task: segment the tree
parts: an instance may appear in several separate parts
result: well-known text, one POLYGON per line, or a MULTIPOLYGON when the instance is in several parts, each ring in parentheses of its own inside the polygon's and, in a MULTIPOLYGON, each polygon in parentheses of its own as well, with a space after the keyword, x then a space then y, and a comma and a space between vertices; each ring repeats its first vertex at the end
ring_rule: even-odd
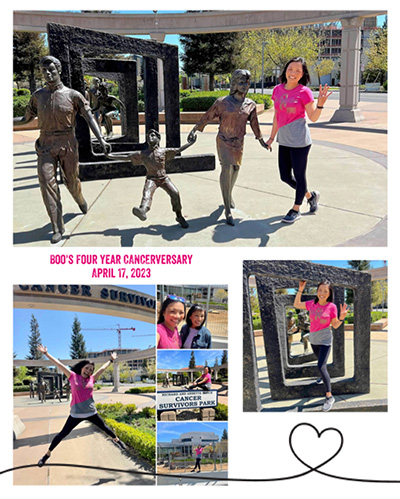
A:
POLYGON ((350 268, 361 271, 365 270, 369 270, 371 267, 370 262, 367 260, 351 260, 347 262, 350 268))
POLYGON ((374 307, 382 306, 382 309, 388 298, 388 284, 387 280, 380 280, 372 282, 371 293, 371 300, 374 307))
POLYGON ((238 33, 232 32, 227 33, 191 34, 180 35, 180 39, 184 52, 180 57, 183 63, 183 69, 189 76, 200 73, 209 74, 210 90, 214 90, 214 75, 221 73, 231 73, 235 69, 235 61, 238 54, 238 43, 239 37, 238 33))
MULTIPOLYGON (((29 353, 26 357, 26 359, 35 360, 39 360, 43 358, 43 353, 39 352, 37 348, 42 342, 39 329, 39 325, 34 315, 32 314, 30 322, 30 334, 28 337, 29 353)), ((32 375, 36 375, 39 369, 39 368, 35 367, 31 367, 29 371, 32 375)))
POLYGON ((226 428, 224 428, 223 432, 220 439, 221 441, 224 440, 228 440, 228 433, 226 428))
POLYGON ((369 60, 365 68, 364 74, 364 78, 371 80, 375 80, 379 78, 381 84, 383 84, 385 79, 388 68, 388 34, 386 22, 383 27, 379 28, 373 33, 371 35, 369 39, 369 47, 365 49, 365 53, 369 60))
POLYGON ((327 75, 331 73, 334 67, 335 63, 330 59, 321 59, 321 60, 314 64, 313 69, 316 74, 317 75, 319 84, 321 84, 321 77, 325 75, 327 75))
POLYGON ((196 366, 196 364, 194 352, 192 349, 189 362, 189 369, 194 369, 196 366))
POLYGON ((48 51, 45 45, 45 35, 40 33, 24 32, 16 31, 13 35, 13 48, 14 72, 16 80, 19 81, 28 79, 29 83, 29 88, 32 94, 36 89, 36 79, 40 78, 39 62, 41 59, 48 51))
MULTIPOLYGON (((227 364, 228 360, 228 354, 227 350, 223 350, 223 351, 220 364, 221 365, 227 364)), ((226 377, 227 375, 227 369, 225 368, 223 368, 219 370, 221 378, 222 377, 226 377)))
MULTIPOLYGON (((349 266, 349 267, 355 270, 362 271, 369 270, 371 267, 370 262, 367 260, 351 260, 347 262, 349 266)), ((346 300, 345 300, 348 305, 350 305, 354 303, 354 293, 352 289, 347 289, 346 292, 346 300)))
POLYGON ((75 315, 74 321, 72 327, 70 350, 71 359, 81 359, 86 358, 87 354, 84 337, 81 332, 81 326, 80 322, 75 315))
POLYGON ((214 294, 215 299, 221 302, 226 302, 228 297, 228 293, 223 289, 221 288, 217 290, 216 291, 214 294))
POLYGON ((251 71, 253 80, 261 73, 262 67, 262 55, 264 46, 264 75, 272 75, 277 72, 280 74, 286 64, 291 58, 301 56, 307 61, 307 65, 311 67, 317 59, 320 40, 316 32, 311 29, 286 28, 280 29, 250 31, 242 35, 239 63, 242 67, 245 67, 251 71))

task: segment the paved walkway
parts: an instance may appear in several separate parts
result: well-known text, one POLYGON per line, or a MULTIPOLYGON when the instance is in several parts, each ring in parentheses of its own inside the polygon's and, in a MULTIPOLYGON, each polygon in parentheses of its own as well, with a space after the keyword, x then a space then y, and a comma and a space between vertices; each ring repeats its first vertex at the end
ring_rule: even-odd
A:
MULTIPOLYGON (((387 404, 388 390, 387 374, 388 370, 388 358, 387 345, 388 331, 371 332, 370 379, 370 393, 366 394, 334 395, 336 401, 333 407, 332 411, 348 410, 363 411, 366 405, 375 405, 379 411, 387 404)), ((270 398, 268 371, 262 337, 256 337, 256 351, 259 376, 262 411, 267 412, 308 412, 320 411, 324 400, 323 386, 321 384, 321 398, 309 398, 286 400, 281 401, 270 398)), ((354 370, 354 365, 352 333, 346 332, 345 349, 345 378, 352 377, 354 370)), ((292 353, 299 354, 303 353, 303 345, 298 341, 293 341, 292 346, 292 353)))
MULTIPOLYGON (((100 246, 104 247, 211 246, 215 247, 238 246, 387 246, 387 240, 387 103, 361 102, 359 106, 366 120, 356 124, 330 124, 329 120, 338 105, 337 99, 328 101, 318 123, 310 125, 314 143, 310 153, 308 172, 309 188, 321 191, 320 209, 316 215, 308 215, 306 203, 303 207, 304 216, 292 226, 279 221, 293 204, 293 191, 279 180, 277 165, 277 144, 271 153, 260 147, 249 128, 245 141, 243 164, 234 191, 236 207, 233 213, 236 224, 233 228, 225 223, 219 183, 219 164, 212 172, 176 174, 171 177, 181 193, 184 214, 190 225, 188 229, 182 229, 175 221, 168 196, 161 191, 156 193, 146 222, 142 222, 132 215, 132 207, 140 203, 144 178, 134 178, 92 181, 83 183, 84 194, 89 206, 88 213, 83 216, 62 184, 61 191, 66 229, 65 238, 57 245, 68 247, 100 246)), ((14 131, 14 245, 29 247, 50 245, 51 229, 41 198, 37 177, 34 144, 38 131, 14 131)), ((209 125, 203 133, 199 133, 197 143, 182 154, 216 153, 215 141, 217 125, 209 125)), ((271 128, 273 112, 269 110, 258 116, 264 136, 268 138, 271 128)), ((183 142, 193 125, 181 125, 183 142)))
MULTIPOLYGON (((21 420, 26 427, 25 431, 14 442, 14 467, 30 464, 36 464, 40 457, 45 454, 52 439, 62 428, 69 413, 69 402, 54 400, 49 400, 44 403, 26 396, 14 397, 14 414, 18 415, 21 420)), ((130 454, 122 451, 114 444, 110 438, 87 422, 82 422, 53 452, 49 463, 70 463, 147 472, 151 471, 150 465, 130 454)), ((14 485, 154 485, 155 481, 152 476, 69 467, 52 467, 45 466, 41 468, 36 467, 20 470, 14 472, 14 485)), ((155 407, 155 396, 110 393, 110 387, 95 393, 96 402, 105 403, 113 403, 118 401, 124 404, 135 403, 137 407, 150 406, 155 407)))

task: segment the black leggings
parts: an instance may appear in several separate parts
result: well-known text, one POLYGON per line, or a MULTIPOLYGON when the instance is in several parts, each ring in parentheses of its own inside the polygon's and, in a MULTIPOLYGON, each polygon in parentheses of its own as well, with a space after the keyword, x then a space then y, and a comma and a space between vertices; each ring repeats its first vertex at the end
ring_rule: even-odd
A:
POLYGON ((198 466, 199 472, 201 469, 201 464, 200 466, 201 460, 201 458, 196 458, 196 461, 194 469, 195 471, 198 466))
POLYGON ((311 145, 305 146, 307 147, 296 148, 279 145, 278 162, 281 180, 296 190, 295 201, 295 205, 301 205, 307 190, 306 170, 307 166, 307 159, 311 145))
POLYGON ((60 433, 57 434, 52 441, 49 447, 50 452, 81 422, 85 420, 89 421, 95 425, 101 430, 108 434, 111 437, 115 439, 117 437, 114 433, 104 422, 100 416, 96 413, 95 415, 89 417, 83 418, 76 418, 69 416, 65 424, 60 433))
POLYGON ((318 368, 321 374, 322 379, 325 387, 325 392, 331 392, 331 383, 329 374, 327 368, 327 363, 331 347, 331 345, 327 346, 328 345, 315 345, 311 344, 312 349, 318 360, 318 368))

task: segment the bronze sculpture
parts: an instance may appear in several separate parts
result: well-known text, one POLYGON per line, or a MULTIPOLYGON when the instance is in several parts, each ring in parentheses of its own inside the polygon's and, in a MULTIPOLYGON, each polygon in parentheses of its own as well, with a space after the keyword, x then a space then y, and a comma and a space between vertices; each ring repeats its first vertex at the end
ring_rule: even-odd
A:
POLYGON ((301 311, 298 315, 298 329, 301 333, 301 340, 303 344, 304 349, 304 353, 308 352, 309 340, 308 341, 310 330, 310 322, 306 311, 301 311))
POLYGON ((113 126, 112 119, 118 109, 115 105, 116 101, 121 107, 125 107, 123 103, 116 97, 108 93, 108 86, 106 82, 100 82, 98 86, 97 105, 91 109, 95 114, 98 110, 100 112, 100 116, 101 124, 105 126, 106 130, 106 135, 107 139, 112 138, 113 132, 113 126))
POLYGON ((219 129, 217 137, 217 150, 221 166, 220 183, 224 204, 226 220, 229 225, 234 225, 231 209, 235 207, 232 197, 232 191, 238 176, 243 154, 244 138, 246 131, 246 125, 248 120, 256 138, 262 147, 269 149, 262 137, 256 111, 256 104, 250 99, 246 98, 250 85, 250 72, 246 70, 236 69, 232 76, 230 94, 217 100, 193 128, 188 137, 189 141, 194 137, 197 131, 203 131, 206 125, 214 119, 219 118, 219 129))
POLYGON ((50 243, 56 243, 60 241, 65 230, 63 220, 61 198, 56 178, 56 171, 59 164, 64 184, 67 188, 83 213, 87 213, 87 204, 83 196, 79 176, 78 144, 75 135, 76 113, 82 115, 98 140, 104 152, 109 151, 109 146, 103 138, 99 127, 91 111, 89 104, 82 94, 77 91, 64 86, 61 80, 61 62, 53 56, 45 56, 39 63, 46 85, 42 88, 33 93, 23 117, 14 118, 14 123, 22 124, 30 122, 37 116, 40 134, 35 146, 38 157, 38 177, 43 200, 51 222, 53 233, 50 243))
POLYGON ((161 134, 157 131, 152 129, 147 132, 147 143, 148 147, 142 151, 135 151, 127 153, 117 153, 107 154, 107 157, 114 159, 126 159, 131 161, 133 165, 144 165, 147 173, 141 203, 139 207, 134 207, 132 211, 134 215, 143 221, 147 218, 146 213, 150 210, 154 193, 159 186, 171 197, 172 210, 176 213, 176 220, 184 229, 189 226, 182 214, 182 207, 179 192, 166 173, 166 162, 189 147, 196 141, 195 135, 184 145, 178 148, 160 148, 161 134))
POLYGON ((289 356, 291 353, 291 347, 293 340, 293 335, 298 332, 297 325, 296 327, 296 322, 293 316, 293 312, 289 310, 286 318, 287 322, 287 326, 288 352, 289 356))

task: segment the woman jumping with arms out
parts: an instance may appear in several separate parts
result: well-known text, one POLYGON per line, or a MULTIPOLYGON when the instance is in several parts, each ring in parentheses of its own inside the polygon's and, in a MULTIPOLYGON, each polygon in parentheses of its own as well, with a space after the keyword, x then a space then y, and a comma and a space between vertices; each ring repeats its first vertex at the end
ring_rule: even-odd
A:
POLYGON ((332 336, 331 325, 335 330, 344 322, 348 310, 346 304, 341 304, 339 317, 338 317, 336 304, 332 303, 333 297, 333 291, 329 281, 324 281, 319 284, 317 288, 317 297, 313 300, 302 302, 301 297, 306 285, 306 281, 300 281, 299 288, 295 298, 294 305, 295 309, 305 309, 309 311, 310 321, 310 332, 309 339, 312 349, 318 360, 318 366, 325 389, 326 397, 322 410, 327 413, 332 407, 335 400, 331 392, 331 383, 329 374, 327 368, 327 363, 332 343, 332 336))
POLYGON ((311 81, 305 60, 298 57, 288 61, 280 77, 281 83, 274 88, 272 95, 275 112, 273 120, 273 125, 270 137, 265 143, 269 149, 276 137, 279 144, 278 157, 278 163, 281 180, 286 183, 296 191, 294 205, 283 218, 281 222, 292 223, 301 217, 300 208, 305 196, 309 204, 310 213, 316 213, 320 196, 318 191, 309 191, 307 187, 306 172, 308 154, 312 143, 309 129, 306 122, 305 113, 312 122, 318 121, 325 103, 328 98, 332 93, 327 85, 320 86, 317 104, 314 100, 312 92, 306 85, 311 81))
POLYGON ((94 373, 94 363, 87 360, 83 360, 77 363, 71 370, 60 362, 60 361, 49 354, 46 346, 40 345, 36 348, 44 355, 67 376, 71 387, 71 396, 72 394, 70 415, 60 433, 57 434, 52 441, 46 454, 37 462, 40 468, 46 463, 55 447, 83 420, 87 420, 94 424, 112 438, 115 444, 125 450, 125 445, 104 422, 98 414, 94 404, 93 395, 94 384, 103 372, 115 361, 117 357, 116 353, 112 353, 109 360, 94 373))

